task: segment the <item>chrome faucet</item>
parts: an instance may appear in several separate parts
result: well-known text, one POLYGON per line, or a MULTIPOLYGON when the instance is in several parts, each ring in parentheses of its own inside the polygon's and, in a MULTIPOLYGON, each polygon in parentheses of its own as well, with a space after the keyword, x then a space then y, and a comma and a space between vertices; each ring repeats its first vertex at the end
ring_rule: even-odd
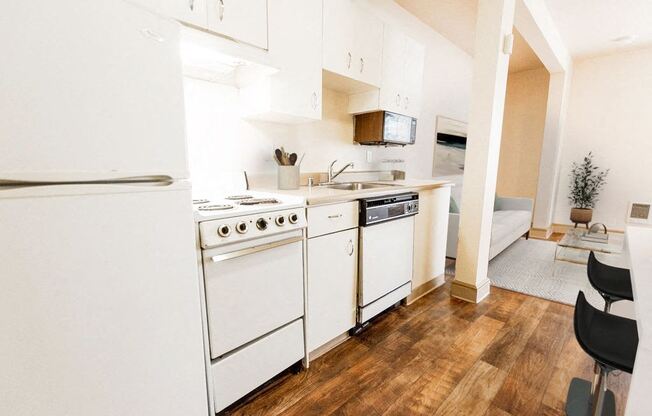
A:
POLYGON ((332 181, 349 167, 353 168, 354 166, 354 162, 350 162, 341 169, 335 173, 333 172, 333 168, 337 160, 335 160, 329 165, 328 174, 328 182, 326 182, 330 184, 334 182, 332 181))

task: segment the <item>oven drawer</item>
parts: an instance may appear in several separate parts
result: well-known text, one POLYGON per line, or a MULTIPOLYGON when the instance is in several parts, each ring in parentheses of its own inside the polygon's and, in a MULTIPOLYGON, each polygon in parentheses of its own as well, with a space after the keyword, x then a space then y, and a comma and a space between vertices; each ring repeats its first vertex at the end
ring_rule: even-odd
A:
POLYGON ((358 201, 342 203, 313 207, 307 209, 308 230, 308 237, 310 238, 343 230, 354 228, 358 226, 358 201))
POLYGON ((286 326, 235 352, 226 356, 211 365, 214 388, 214 396, 215 410, 217 413, 303 358, 305 354, 304 345, 303 320, 299 319, 286 326))
POLYGON ((295 236, 278 240, 270 243, 265 250, 245 249, 226 252, 222 249, 204 250, 203 255, 206 301, 211 358, 216 358, 274 330, 302 316, 304 312, 303 239, 295 236))

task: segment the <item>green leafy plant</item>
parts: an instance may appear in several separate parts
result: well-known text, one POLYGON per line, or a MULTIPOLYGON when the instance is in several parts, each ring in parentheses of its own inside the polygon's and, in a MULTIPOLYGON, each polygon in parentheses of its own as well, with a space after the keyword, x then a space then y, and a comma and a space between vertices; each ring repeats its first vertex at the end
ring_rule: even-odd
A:
POLYGON ((587 209, 594 208, 601 190, 606 183, 606 178, 610 169, 602 170, 593 164, 593 155, 590 151, 581 163, 573 162, 570 174, 569 195, 568 197, 573 207, 587 209))

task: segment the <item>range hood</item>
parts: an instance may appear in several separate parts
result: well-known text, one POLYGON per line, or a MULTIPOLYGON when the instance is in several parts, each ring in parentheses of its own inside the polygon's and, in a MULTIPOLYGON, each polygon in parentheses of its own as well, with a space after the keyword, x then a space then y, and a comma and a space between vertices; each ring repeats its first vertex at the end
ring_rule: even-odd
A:
POLYGON ((277 73, 278 69, 269 64, 268 53, 257 48, 209 34, 199 30, 183 27, 181 31, 180 51, 184 76, 241 88, 254 83, 263 78, 277 73))

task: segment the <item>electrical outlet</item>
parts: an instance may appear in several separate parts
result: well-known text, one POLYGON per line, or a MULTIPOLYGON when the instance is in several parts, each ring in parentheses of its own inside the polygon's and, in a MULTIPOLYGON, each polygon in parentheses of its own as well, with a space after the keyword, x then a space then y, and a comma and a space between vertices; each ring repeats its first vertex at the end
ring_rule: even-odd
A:
POLYGON ((372 163, 373 159, 373 154, 371 150, 367 150, 366 153, 366 162, 368 163, 372 163))

